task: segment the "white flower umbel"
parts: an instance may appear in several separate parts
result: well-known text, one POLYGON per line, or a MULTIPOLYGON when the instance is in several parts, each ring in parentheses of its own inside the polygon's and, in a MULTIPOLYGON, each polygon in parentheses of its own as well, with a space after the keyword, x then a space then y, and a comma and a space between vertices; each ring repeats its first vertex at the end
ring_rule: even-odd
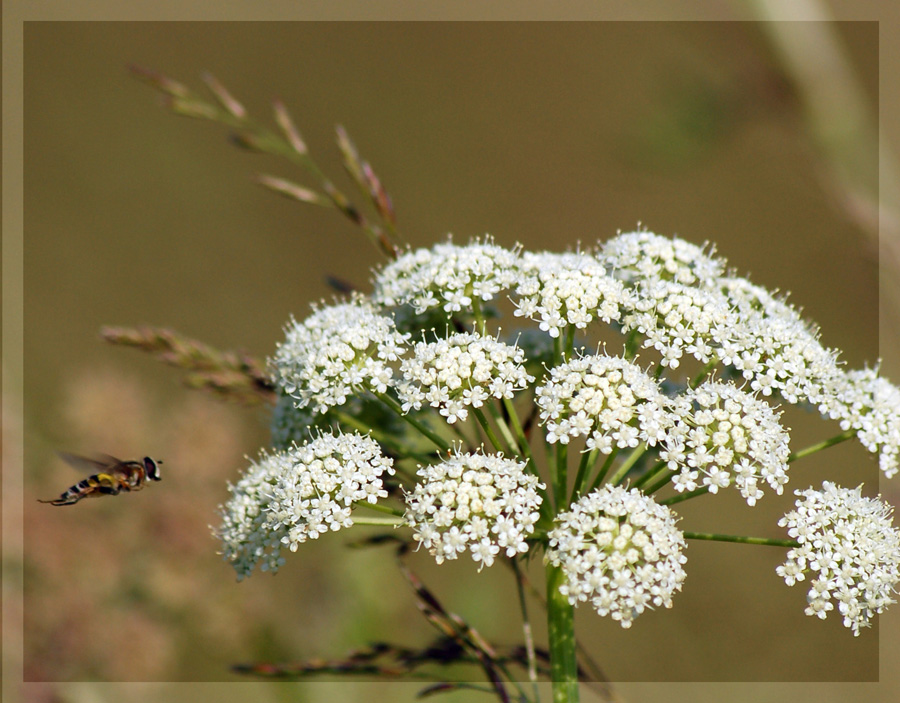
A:
POLYGON ((523 316, 539 322, 540 329, 557 338, 561 330, 570 324, 582 330, 596 317, 608 323, 619 320, 621 306, 626 295, 624 285, 618 280, 610 276, 596 258, 583 253, 567 253, 563 254, 545 252, 536 254, 526 253, 521 262, 522 278, 515 292, 516 316, 523 316))
POLYGON ((704 286, 723 274, 725 269, 725 261, 713 256, 713 248, 707 253, 704 249, 677 237, 669 238, 645 231, 618 234, 601 245, 600 260, 613 270, 616 276, 627 282, 646 280, 663 280, 688 285, 704 286))
POLYGON ((403 254, 375 274, 373 299, 378 303, 387 306, 410 304, 420 314, 430 309, 439 307, 448 313, 471 310, 474 300, 488 301, 515 285, 517 277, 518 251, 505 249, 495 244, 489 236, 482 241, 476 239, 464 247, 449 242, 438 244, 429 249, 420 249, 403 254))
POLYGON ((789 551, 786 562, 775 570, 789 586, 806 579, 807 573, 812 575, 805 613, 824 619, 836 602, 844 624, 858 637, 861 627, 869 627, 871 618, 893 602, 900 576, 900 532, 892 526, 892 508, 878 499, 865 498, 861 494, 861 487, 849 490, 824 481, 821 491, 810 489, 795 492, 800 497, 794 509, 778 521, 779 526, 787 528, 790 536, 800 542, 800 546, 789 551))
POLYGON ((538 519, 542 499, 538 491, 544 488, 536 476, 525 472, 525 464, 497 455, 458 452, 442 463, 420 467, 418 473, 422 480, 406 497, 407 507, 405 518, 414 531, 414 538, 434 556, 438 564, 453 559, 467 550, 480 567, 490 566, 502 550, 508 558, 526 552, 528 548, 526 540, 538 519))
POLYGON ((588 436, 586 447, 608 454, 615 449, 636 448, 641 441, 654 446, 663 436, 668 416, 666 412, 667 400, 660 390, 658 383, 635 364, 622 358, 597 355, 577 358, 550 370, 550 376, 546 383, 536 389, 536 403, 540 411, 540 419, 546 426, 547 442, 567 444, 573 437, 588 436))
POLYGON ((897 474, 900 461, 900 389, 878 375, 877 369, 866 369, 847 372, 837 390, 837 404, 830 414, 832 418, 839 419, 843 430, 853 429, 857 431, 857 437, 868 451, 879 455, 879 464, 886 477, 890 478, 897 474))
POLYGON ((330 407, 343 405, 351 394, 366 390, 383 394, 393 383, 390 363, 399 359, 408 336, 397 331, 392 318, 380 315, 368 301, 360 297, 355 297, 349 302, 319 308, 300 324, 292 320, 286 331, 286 340, 278 346, 275 356, 270 361, 276 383, 302 407, 314 404, 316 412, 322 413, 330 407))
POLYGON ((714 493, 734 482, 749 505, 754 505, 763 494, 759 484, 763 480, 780 495, 788 479, 789 435, 781 425, 778 413, 764 401, 730 384, 718 382, 708 382, 673 399, 672 414, 675 422, 667 430, 660 456, 676 474, 671 481, 678 491, 692 491, 698 487, 698 482, 714 493))
POLYGON ((378 499, 388 497, 381 480, 384 473, 393 474, 392 460, 382 454, 380 447, 371 437, 357 434, 323 434, 301 445, 293 447, 283 454, 287 463, 271 490, 272 496, 267 507, 269 514, 268 527, 283 535, 280 540, 294 552, 301 543, 328 532, 351 526, 353 522, 351 514, 354 503, 376 503, 378 499))
POLYGON ((704 363, 715 361, 732 335, 737 321, 731 308, 722 295, 712 289, 692 286, 669 280, 652 278, 635 282, 626 301, 621 321, 623 332, 628 333, 635 331, 644 337, 643 347, 656 349, 660 353, 662 366, 675 369, 683 356, 688 354, 704 363))
POLYGON ((440 413, 451 423, 468 418, 468 407, 480 408, 488 398, 512 398, 515 391, 525 388, 534 378, 524 370, 525 359, 523 350, 492 338, 472 333, 460 333, 432 342, 419 342, 414 345, 411 358, 404 359, 401 365, 401 373, 404 380, 398 384, 397 390, 404 411, 417 410, 425 403, 440 409, 440 413))
POLYGON ((214 533, 222 543, 222 553, 226 561, 231 563, 237 574, 238 581, 251 574, 254 567, 261 562, 261 570, 276 572, 285 560, 279 555, 286 529, 274 529, 268 526, 269 514, 268 509, 273 487, 281 475, 290 469, 291 459, 285 454, 262 454, 258 460, 252 463, 237 483, 228 487, 231 496, 224 506, 218 506, 222 523, 214 533))
POLYGON ((731 277, 722 279, 716 284, 736 314, 736 321, 720 356, 723 362, 739 370, 753 389, 767 396, 777 391, 788 403, 807 402, 819 407, 821 412, 828 414, 834 406, 833 386, 840 381, 841 372, 837 360, 837 353, 824 347, 818 339, 819 333, 815 326, 801 317, 798 311, 763 288, 755 285, 742 278, 731 277))
POLYGON ((671 607, 673 594, 680 590, 686 574, 683 568, 685 543, 682 533, 677 529, 675 515, 670 509, 653 501, 638 490, 606 485, 583 497, 556 518, 556 527, 549 532, 548 561, 564 571, 566 583, 559 589, 572 605, 589 600, 601 616, 608 615, 627 629, 634 619, 647 608, 671 607))

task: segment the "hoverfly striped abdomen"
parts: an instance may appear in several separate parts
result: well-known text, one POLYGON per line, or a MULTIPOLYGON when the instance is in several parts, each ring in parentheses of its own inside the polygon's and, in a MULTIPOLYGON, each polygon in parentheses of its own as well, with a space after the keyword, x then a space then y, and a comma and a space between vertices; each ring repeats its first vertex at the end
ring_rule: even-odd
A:
POLYGON ((157 481, 161 480, 159 466, 163 461, 156 461, 149 457, 144 457, 142 461, 123 461, 107 455, 97 460, 71 454, 60 454, 65 461, 78 468, 88 467, 101 470, 67 489, 58 498, 51 500, 39 500, 39 502, 60 506, 74 504, 86 497, 99 497, 105 495, 116 495, 123 491, 137 491, 143 488, 147 480, 157 481))

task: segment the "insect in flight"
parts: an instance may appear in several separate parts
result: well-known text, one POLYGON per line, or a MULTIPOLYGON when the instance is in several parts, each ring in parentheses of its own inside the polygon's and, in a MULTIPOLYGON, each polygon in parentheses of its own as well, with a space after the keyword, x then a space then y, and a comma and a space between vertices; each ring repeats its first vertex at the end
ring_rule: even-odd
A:
POLYGON ((70 454, 60 453, 61 458, 76 468, 96 471, 92 475, 67 489, 56 499, 38 501, 58 506, 72 505, 87 497, 100 497, 106 495, 116 495, 122 491, 137 491, 142 489, 148 480, 157 481, 161 480, 159 466, 163 461, 156 461, 149 457, 145 457, 140 461, 124 461, 108 455, 101 455, 96 459, 70 454))

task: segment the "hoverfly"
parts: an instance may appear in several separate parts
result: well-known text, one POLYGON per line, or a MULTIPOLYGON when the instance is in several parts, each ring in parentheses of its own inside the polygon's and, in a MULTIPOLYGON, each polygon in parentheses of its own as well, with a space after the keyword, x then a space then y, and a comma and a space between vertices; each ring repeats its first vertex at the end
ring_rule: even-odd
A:
POLYGON ((97 472, 67 489, 56 499, 38 501, 58 506, 71 505, 86 497, 98 497, 106 495, 116 495, 122 491, 137 491, 143 488, 147 480, 157 481, 161 480, 159 466, 163 461, 155 461, 149 457, 144 457, 142 461, 124 461, 108 455, 100 455, 97 460, 71 454, 60 453, 61 458, 76 468, 92 470, 97 472))

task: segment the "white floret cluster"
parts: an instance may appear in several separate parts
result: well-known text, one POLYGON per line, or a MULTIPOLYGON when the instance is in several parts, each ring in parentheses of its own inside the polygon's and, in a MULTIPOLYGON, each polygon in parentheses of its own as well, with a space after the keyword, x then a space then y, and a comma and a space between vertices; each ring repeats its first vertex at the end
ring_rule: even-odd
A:
POLYGON ((720 355, 724 363, 738 369, 753 389, 767 396, 777 391, 787 402, 794 404, 806 402, 818 407, 826 415, 835 403, 834 385, 840 381, 841 371, 837 361, 837 353, 824 347, 819 340, 818 330, 800 316, 798 311, 766 290, 742 278, 730 277, 720 279, 717 286, 736 313, 736 323, 720 355))
POLYGON ((664 435, 668 423, 667 400, 660 390, 659 384, 637 365, 619 357, 597 355, 577 358, 552 369, 548 380, 536 389, 536 404, 540 411, 540 419, 545 425, 547 442, 567 444, 572 437, 587 436, 586 447, 609 455, 615 448, 623 449, 637 447, 641 441, 654 446, 664 435))
POLYGON ((461 333, 433 341, 415 343, 410 357, 403 360, 400 371, 404 380, 398 384, 397 390, 404 412, 420 408, 424 402, 438 409, 450 424, 467 418, 469 407, 479 408, 490 398, 512 398, 515 392, 524 388, 535 379, 524 368, 524 351, 493 338, 473 333, 461 333))
POLYGON ((749 505, 754 505, 763 494, 759 484, 762 480, 780 495, 788 478, 789 436, 780 423, 778 413, 764 401, 730 384, 718 382, 708 382, 675 398, 670 412, 676 420, 667 431, 660 456, 676 474, 671 481, 677 491, 692 491, 702 485, 714 493, 734 482, 749 505))
POLYGON ((376 303, 389 307, 409 303, 419 314, 438 307, 449 313, 472 309, 474 301, 488 302, 502 291, 511 289, 516 283, 518 268, 518 249, 509 250, 495 244, 490 237, 461 246, 449 242, 438 244, 431 248, 407 251, 375 274, 373 299, 376 303))
POLYGON ((235 570, 239 581, 249 575, 259 563, 261 570, 276 572, 285 560, 280 554, 286 529, 270 529, 268 508, 273 487, 283 473, 289 470, 291 462, 287 454, 263 454, 258 460, 252 463, 236 484, 228 486, 230 497, 224 506, 219 506, 221 525, 213 532, 222 544, 222 554, 235 570))
POLYGON ((805 613, 824 619, 836 604, 845 625, 858 637, 861 627, 868 627, 873 616, 895 601, 892 597, 900 580, 900 532, 892 526, 892 508, 880 500, 862 497, 860 487, 853 489, 839 487, 829 482, 824 482, 821 491, 810 489, 795 492, 799 497, 794 509, 778 521, 779 526, 787 528, 790 536, 800 542, 800 546, 789 550, 785 563, 775 570, 790 587, 812 575, 805 613))
POLYGON ((525 463, 495 455, 457 452, 447 460, 434 465, 420 466, 418 473, 421 480, 407 496, 406 522, 413 530, 415 539, 434 556, 438 564, 451 560, 468 550, 480 567, 492 565, 496 556, 503 551, 508 558, 528 551, 527 539, 539 517, 541 497, 538 491, 544 488, 537 477, 525 471, 525 463))
POLYGON ((380 314, 371 303, 360 297, 354 297, 351 301, 317 309, 300 324, 293 320, 285 330, 286 340, 279 345, 270 363, 275 381, 301 408, 313 404, 317 413, 344 404, 350 395, 366 390, 382 394, 393 384, 391 363, 398 360, 409 336, 398 332, 391 317, 380 314))
POLYGON ((712 247, 708 254, 703 248, 677 237, 669 238, 646 231, 621 233, 602 244, 600 260, 614 270, 616 276, 627 282, 646 280, 661 280, 686 285, 705 286, 724 274, 726 262, 713 256, 714 252, 712 247))
POLYGON ((378 443, 369 436, 357 434, 323 434, 301 445, 295 446, 285 452, 288 465, 286 470, 280 473, 271 489, 271 498, 268 503, 269 527, 282 534, 281 542, 293 551, 302 543, 328 532, 350 527, 353 523, 351 512, 355 503, 376 503, 378 499, 388 497, 382 479, 383 474, 394 474, 392 460, 384 456, 378 443))
POLYGON ((846 373, 837 393, 838 402, 830 414, 832 418, 840 420, 842 430, 852 429, 857 431, 857 437, 868 451, 879 455, 879 464, 886 477, 890 478, 897 474, 900 461, 900 389, 878 375, 877 369, 864 369, 846 373))
POLYGON ((222 541, 224 558, 231 563, 240 580, 249 575, 258 563, 262 571, 276 571, 285 562, 280 550, 286 546, 295 552, 300 543, 353 524, 351 513, 354 503, 364 502, 373 503, 388 496, 382 482, 383 473, 393 474, 392 460, 382 454, 380 446, 370 437, 357 434, 323 434, 301 445, 273 454, 264 454, 248 468, 235 486, 229 485, 230 498, 219 510, 222 525, 213 533, 222 541))
POLYGON ((661 365, 674 369, 680 365, 682 357, 687 354, 704 363, 715 361, 733 333, 737 320, 727 301, 713 290, 684 284, 676 281, 657 278, 642 280, 635 283, 627 300, 621 321, 623 331, 627 333, 635 331, 644 336, 643 347, 655 349, 662 356, 661 365))
POLYGON ((581 253, 524 253, 521 263, 521 280, 515 292, 516 316, 526 317, 539 322, 540 328, 552 337, 558 337, 563 329, 570 325, 582 330, 596 318, 608 323, 619 320, 626 293, 623 283, 607 274, 603 266, 595 257, 581 253))
POLYGON ((686 562, 684 537, 677 528, 675 514, 636 489, 628 490, 620 486, 604 486, 575 502, 568 511, 556 516, 556 527, 549 532, 548 562, 564 571, 566 581, 559 589, 572 605, 589 600, 601 616, 609 616, 627 629, 646 608, 671 607, 673 594, 680 590, 686 575, 683 566, 686 562))

